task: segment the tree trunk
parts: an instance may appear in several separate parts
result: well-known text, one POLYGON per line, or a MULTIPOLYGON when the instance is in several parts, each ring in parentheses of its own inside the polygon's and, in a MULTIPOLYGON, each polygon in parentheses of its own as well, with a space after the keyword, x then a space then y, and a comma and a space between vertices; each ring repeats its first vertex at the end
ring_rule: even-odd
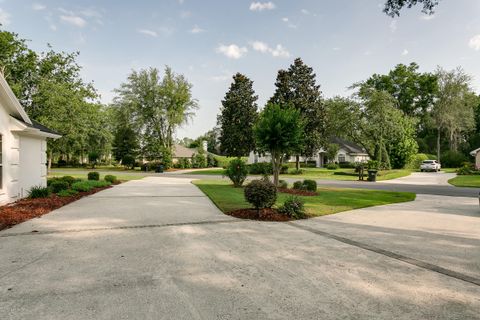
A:
POLYGON ((50 150, 48 153, 48 159, 47 174, 50 172, 52 163, 52 153, 50 150))
POLYGON ((437 128, 437 160, 440 164, 440 144, 441 132, 440 128, 437 128))
POLYGON ((273 182, 276 187, 278 186, 279 178, 279 174, 281 163, 281 155, 276 153, 277 152, 273 152, 271 153, 272 157, 272 162, 273 178, 273 182))
POLYGON ((297 172, 298 172, 300 168, 299 167, 299 155, 296 155, 296 168, 297 172))

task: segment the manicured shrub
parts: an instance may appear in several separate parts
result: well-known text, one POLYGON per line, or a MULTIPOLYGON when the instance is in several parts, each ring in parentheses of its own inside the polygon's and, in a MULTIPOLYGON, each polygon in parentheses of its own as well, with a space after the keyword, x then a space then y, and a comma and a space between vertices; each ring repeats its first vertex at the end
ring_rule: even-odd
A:
POLYGON ((78 180, 78 179, 75 178, 71 176, 64 176, 59 179, 66 182, 67 182, 69 186, 70 186, 78 180))
POLYGON ((105 181, 87 180, 89 181, 82 181, 76 182, 72 185, 71 189, 81 192, 87 192, 93 189, 94 188, 106 187, 106 186, 110 185, 110 183, 105 181))
POLYGON ((269 181, 263 180, 253 180, 245 187, 244 194, 245 199, 250 203, 258 210, 265 208, 271 208, 275 203, 277 196, 277 189, 274 184, 269 181))
POLYGON ((224 174, 233 182, 235 188, 236 187, 241 187, 246 178, 248 174, 248 168, 246 164, 243 160, 236 158, 238 159, 231 160, 228 165, 226 169, 224 174))
POLYGON ((453 151, 445 151, 441 156, 441 164, 443 168, 457 168, 462 166, 462 164, 468 160, 465 156, 465 155, 459 152, 453 151))
MULTIPOLYGON (((258 162, 260 163, 255 163, 248 165, 250 175, 251 174, 266 175, 271 174, 273 173, 272 164, 268 162, 258 162)), ((288 171, 288 166, 287 169, 288 171)))
POLYGON ((341 162, 338 164, 339 168, 348 168, 352 169, 356 167, 356 164, 353 162, 341 162))
POLYGON ((49 196, 50 194, 50 190, 48 187, 38 186, 34 186, 29 190, 28 197, 33 199, 36 198, 45 198, 49 196))
POLYGON ((284 180, 279 180, 279 185, 278 187, 282 189, 284 189, 288 188, 288 182, 284 180))
POLYGON ((48 178, 47 181, 47 186, 49 187, 54 181, 58 181, 59 179, 58 177, 54 177, 52 178, 48 178))
POLYGON ((280 207, 279 211, 284 214, 292 218, 297 219, 301 219, 305 218, 306 214, 305 210, 304 205, 305 204, 303 200, 297 196, 290 196, 285 200, 284 204, 280 207))
POLYGON ((312 180, 307 180, 307 179, 303 181, 302 186, 303 184, 303 189, 309 191, 316 192, 317 189, 317 185, 316 181, 312 180))
POLYGON ((327 169, 331 170, 335 170, 339 168, 338 164, 332 163, 328 163, 326 166, 327 169))
POLYGON ((58 193, 63 190, 66 190, 70 187, 69 186, 68 182, 61 180, 55 180, 57 181, 52 181, 52 182, 49 187, 53 193, 58 193))
POLYGON ((295 181, 293 184, 292 188, 298 190, 303 190, 304 186, 303 187, 303 182, 301 181, 295 181))
POLYGON ((89 172, 88 175, 88 180, 94 180, 98 181, 100 179, 100 175, 99 172, 89 172))
POLYGON ((285 164, 281 166, 280 170, 280 174, 288 174, 289 166, 285 164))
POLYGON ((407 166, 404 168, 410 169, 415 169, 413 170, 419 169, 423 161, 428 160, 434 160, 430 158, 429 158, 427 154, 421 153, 417 153, 419 154, 414 155, 406 165, 407 166))
POLYGON ((213 155, 209 153, 207 156, 207 167, 217 167, 218 165, 218 160, 213 155))
POLYGON ((300 175, 304 173, 304 170, 300 169, 296 170, 298 169, 292 169, 294 170, 290 171, 290 174, 296 175, 300 175))
POLYGON ((79 193, 78 191, 70 189, 66 190, 61 190, 57 195, 61 197, 66 197, 75 195, 79 193))
POLYGON ((117 177, 113 175, 105 175, 104 180, 111 183, 115 183, 117 181, 117 177))

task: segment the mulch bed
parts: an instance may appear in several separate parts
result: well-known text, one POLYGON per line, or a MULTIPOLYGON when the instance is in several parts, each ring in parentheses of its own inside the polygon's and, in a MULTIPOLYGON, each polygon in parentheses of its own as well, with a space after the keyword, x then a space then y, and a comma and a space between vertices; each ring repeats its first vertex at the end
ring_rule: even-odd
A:
POLYGON ((33 199, 25 198, 1 207, 0 208, 0 230, 11 227, 22 222, 41 216, 81 198, 98 192, 112 187, 108 186, 106 187, 93 189, 87 192, 81 192, 75 195, 64 197, 60 197, 55 194, 50 195, 48 198, 39 198, 33 199))
POLYGON ((283 188, 278 188, 278 191, 282 193, 286 193, 301 196, 314 196, 319 195, 317 194, 319 193, 310 191, 304 190, 293 189, 283 188))
POLYGON ((260 210, 260 217, 258 214, 256 209, 241 209, 228 212, 226 214, 237 218, 244 219, 264 221, 278 221, 280 222, 293 220, 285 215, 278 212, 278 210, 270 208, 271 209, 266 209, 260 210))

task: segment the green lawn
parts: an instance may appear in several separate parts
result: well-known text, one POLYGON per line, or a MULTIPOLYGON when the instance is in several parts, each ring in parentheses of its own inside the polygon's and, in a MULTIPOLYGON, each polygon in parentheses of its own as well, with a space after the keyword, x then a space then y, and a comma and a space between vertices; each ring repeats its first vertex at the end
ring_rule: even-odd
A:
MULTIPOLYGON (((415 199, 416 195, 412 193, 354 189, 338 188, 318 188, 319 196, 300 197, 305 200, 305 206, 310 216, 319 216, 355 209, 379 205, 402 202, 411 201, 415 199)), ((215 180, 197 180, 192 182, 199 187, 217 206, 222 212, 228 212, 237 209, 247 208, 252 207, 244 199, 243 188, 233 188, 229 182, 215 180)), ((279 207, 290 194, 279 193, 275 207, 279 207)))
MULTIPOLYGON (((50 172, 47 177, 54 177, 71 176, 77 178, 86 179, 89 171, 90 172, 95 170, 83 169, 76 169, 77 172, 73 172, 67 169, 56 169, 55 172, 50 172), (84 173, 78 173, 78 171, 84 171, 84 173)), ((141 179, 146 176, 139 173, 137 174, 121 174, 121 172, 106 172, 100 171, 100 179, 103 179, 105 175, 109 174, 116 176, 118 180, 123 181, 127 181, 141 179)))
POLYGON ((480 188, 480 175, 460 175, 447 181, 449 182, 449 183, 457 187, 471 187, 480 188))
MULTIPOLYGON (((317 179, 338 180, 353 181, 358 180, 358 174, 354 173, 354 169, 344 169, 330 170, 323 168, 302 168, 304 171, 304 173, 300 175, 288 174, 282 174, 280 178, 305 179, 317 179)), ((411 174, 411 170, 405 170, 395 170, 381 171, 377 177, 377 180, 388 180, 402 177, 407 176, 411 174)), ((213 169, 207 170, 190 172, 187 174, 202 175, 222 175, 224 171, 223 169, 213 169)), ((293 168, 288 171, 292 172, 293 168)))

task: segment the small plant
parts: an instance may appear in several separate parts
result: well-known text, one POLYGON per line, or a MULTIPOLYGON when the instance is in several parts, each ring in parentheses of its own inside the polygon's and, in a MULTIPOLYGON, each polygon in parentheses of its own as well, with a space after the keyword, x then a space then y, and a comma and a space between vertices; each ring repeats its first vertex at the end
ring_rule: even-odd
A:
POLYGON ((60 178, 58 178, 62 181, 63 181, 67 182, 70 187, 73 183, 77 182, 77 179, 71 176, 64 176, 60 178))
POLYGON ((334 163, 328 163, 326 166, 327 169, 330 170, 335 170, 339 168, 338 164, 334 163))
POLYGON ((248 174, 248 167, 245 162, 240 159, 237 158, 230 161, 226 169, 224 174, 233 182, 235 188, 236 187, 241 187, 246 178, 248 174))
POLYGON ((317 184, 316 181, 312 180, 304 180, 303 183, 303 189, 314 192, 316 192, 317 188, 317 184))
POLYGON ((367 166, 368 170, 379 170, 380 166, 380 162, 375 160, 370 160, 367 162, 367 166))
POLYGON ((77 195, 79 192, 75 190, 69 189, 67 190, 63 190, 57 193, 58 196, 63 197, 67 197, 75 195, 77 195))
POLYGON ((289 168, 289 166, 285 164, 281 166, 280 170, 280 174, 288 174, 289 168))
POLYGON ((250 175, 251 174, 268 175, 273 173, 272 164, 268 162, 257 162, 259 163, 255 163, 248 165, 250 175))
POLYGON ((303 187, 303 182, 301 181, 295 181, 293 184, 292 188, 298 190, 303 190, 304 186, 303 187))
POLYGON ((89 180, 87 181, 83 181, 77 182, 72 185, 72 189, 81 192, 87 192, 95 188, 99 188, 108 186, 111 183, 104 181, 89 180))
POLYGON ((304 170, 300 169, 296 170, 298 169, 292 169, 294 170, 290 171, 290 174, 295 175, 302 175, 304 172, 304 170))
POLYGON ((117 177, 113 175, 105 175, 104 180, 111 183, 115 183, 117 181, 117 177))
POLYGON ((53 193, 58 193, 63 190, 67 190, 69 187, 69 186, 68 182, 61 180, 56 180, 51 182, 50 186, 49 186, 53 193))
POLYGON ((50 193, 50 189, 48 187, 38 186, 34 186, 29 190, 28 197, 33 199, 38 198, 44 198, 49 197, 50 193))
POLYGON ((305 218, 306 214, 304 207, 304 201, 300 198, 296 196, 290 196, 285 200, 284 204, 280 207, 279 211, 284 214, 292 218, 298 219, 302 219, 305 218))
POLYGON ((253 180, 245 187, 244 194, 245 199, 254 206, 258 214, 260 213, 260 209, 271 208, 275 203, 277 196, 277 189, 274 184, 268 181, 264 180, 253 180))
POLYGON ((89 172, 88 175, 88 180, 96 180, 96 181, 100 180, 100 176, 99 172, 89 172))
POLYGON ((279 183, 278 188, 283 189, 287 189, 288 187, 288 182, 284 180, 279 180, 279 183))

